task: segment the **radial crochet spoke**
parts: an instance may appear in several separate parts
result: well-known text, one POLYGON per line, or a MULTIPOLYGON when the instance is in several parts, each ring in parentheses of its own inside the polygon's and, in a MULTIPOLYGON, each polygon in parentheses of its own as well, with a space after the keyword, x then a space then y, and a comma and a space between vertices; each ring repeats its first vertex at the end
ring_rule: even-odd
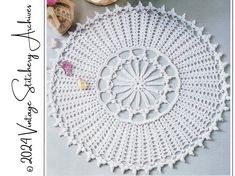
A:
POLYGON ((125 76, 126 76, 130 79, 134 79, 134 78, 129 72, 126 68, 122 67, 124 68, 122 69, 125 74, 125 76))
POLYGON ((164 78, 160 75, 156 75, 149 77, 145 79, 145 82, 149 82, 157 80, 161 80, 159 79, 164 78))
POLYGON ((137 75, 136 74, 134 70, 132 65, 130 64, 127 65, 129 73, 131 74, 133 78, 137 75))
POLYGON ((117 94, 120 94, 125 92, 131 89, 131 87, 130 86, 127 86, 123 87, 119 87, 118 89, 114 90, 117 94))
POLYGON ((125 82, 117 81, 116 80, 114 84, 116 85, 114 86, 129 86, 129 84, 125 82))
POLYGON ((150 75, 156 70, 156 68, 152 66, 152 68, 151 66, 143 76, 143 79, 145 79, 150 75))
POLYGON ((136 72, 136 76, 139 77, 140 73, 140 67, 139 69, 140 65, 139 61, 135 61, 134 64, 136 72))
POLYGON ((128 84, 130 81, 131 80, 129 80, 125 77, 123 75, 119 75, 115 78, 119 81, 124 82, 128 84))
POLYGON ((146 105, 150 105, 149 99, 147 98, 146 94, 142 91, 140 92, 142 99, 142 101, 145 102, 146 105))
POLYGON ((163 84, 161 83, 155 82, 157 81, 150 81, 152 82, 147 82, 146 85, 149 86, 163 86, 163 84))
POLYGON ((149 66, 147 63, 144 63, 144 65, 142 69, 141 70, 140 77, 142 77, 146 72, 149 66))
POLYGON ((140 107, 141 96, 139 91, 137 91, 135 101, 136 99, 136 107, 140 107))
MULTIPOLYGON (((142 91, 144 92, 145 95, 146 95, 146 97, 148 97, 149 98, 149 100, 151 99, 153 103, 155 101, 155 97, 147 90, 142 91)), ((150 102, 150 101, 149 101, 150 102)), ((150 103, 151 104, 151 103, 150 103)))
POLYGON ((131 86, 127 84, 119 85, 115 84, 116 87, 128 87, 131 86))
POLYGON ((121 98, 121 102, 122 101, 126 99, 130 96, 133 91, 134 90, 130 89, 129 90, 121 94, 119 94, 120 99, 119 97, 120 100, 121 98))
POLYGON ((163 92, 157 89, 152 86, 146 86, 145 89, 149 91, 151 91, 156 93, 160 93, 163 92))
POLYGON ((127 103, 129 105, 131 105, 134 100, 136 96, 136 91, 134 91, 130 94, 132 95, 128 98, 127 103))

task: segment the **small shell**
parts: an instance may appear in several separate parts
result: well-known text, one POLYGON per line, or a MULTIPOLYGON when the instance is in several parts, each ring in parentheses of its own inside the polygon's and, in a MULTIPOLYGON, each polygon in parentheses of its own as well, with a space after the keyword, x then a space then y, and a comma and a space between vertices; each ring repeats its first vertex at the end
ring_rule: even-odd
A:
POLYGON ((83 79, 79 78, 79 89, 82 90, 86 90, 88 86, 87 84, 83 79))
POLYGON ((92 3, 96 5, 102 5, 103 6, 111 4, 117 1, 118 0, 87 0, 87 1, 92 3))

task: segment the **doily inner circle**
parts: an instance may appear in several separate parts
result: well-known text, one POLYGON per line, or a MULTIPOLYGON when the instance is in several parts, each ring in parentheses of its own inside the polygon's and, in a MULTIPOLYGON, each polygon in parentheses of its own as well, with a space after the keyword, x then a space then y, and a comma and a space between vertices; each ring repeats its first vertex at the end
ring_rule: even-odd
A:
POLYGON ((138 47, 134 48, 129 48, 123 49, 110 57, 100 71, 97 83, 98 95, 102 103, 109 112, 120 120, 126 122, 140 124, 152 121, 157 119, 168 112, 176 102, 179 91, 180 81, 177 69, 167 56, 164 55, 155 49, 138 47))

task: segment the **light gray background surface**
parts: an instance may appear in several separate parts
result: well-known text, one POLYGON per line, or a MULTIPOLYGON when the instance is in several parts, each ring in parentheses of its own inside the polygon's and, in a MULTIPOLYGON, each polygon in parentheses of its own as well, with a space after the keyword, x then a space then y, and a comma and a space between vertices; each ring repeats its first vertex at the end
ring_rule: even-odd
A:
MULTIPOLYGON (((181 14, 186 13, 186 20, 196 20, 198 26, 204 26, 206 30, 204 31, 213 35, 212 41, 220 44, 218 50, 225 54, 224 60, 229 62, 230 56, 230 0, 151 0, 152 4, 157 7, 160 7, 165 4, 167 11, 174 7, 177 14, 181 15, 181 14)), ((224 116, 225 121, 219 124, 221 130, 212 134, 213 141, 205 141, 205 148, 197 148, 195 157, 190 156, 186 158, 186 163, 179 162, 175 165, 175 169, 171 169, 168 167, 164 167, 162 175, 228 175, 230 168, 230 123, 229 114, 227 111, 224 116)), ((59 138, 58 136, 60 129, 53 127, 54 119, 49 117, 47 119, 47 176, 102 176, 121 175, 119 169, 115 169, 115 173, 111 173, 108 166, 103 166, 99 169, 96 165, 96 160, 89 163, 85 161, 86 157, 85 154, 80 155, 76 155, 76 147, 67 148, 67 138, 59 138)), ((96 6, 89 3, 84 0, 74 0, 76 5, 75 14, 75 22, 85 23, 87 16, 93 17, 95 11, 101 12, 105 11, 103 7, 96 6)), ((63 40, 68 37, 66 36, 61 37, 52 31, 50 27, 47 27, 47 39, 56 38, 63 40)), ((47 47, 47 58, 48 62, 53 59, 56 55, 55 51, 47 47)), ((118 0, 117 4, 123 7, 126 3, 126 0, 118 0)), ((136 5, 139 1, 132 0, 128 1, 133 5, 136 5)), ((159 174, 155 169, 150 173, 153 175, 159 174)), ((145 0, 142 0, 143 4, 147 5, 149 1, 145 0)), ((127 171, 126 175, 131 175, 133 174, 127 171)), ((107 7, 113 8, 113 4, 107 7)), ((144 171, 139 174, 144 175, 144 171)))

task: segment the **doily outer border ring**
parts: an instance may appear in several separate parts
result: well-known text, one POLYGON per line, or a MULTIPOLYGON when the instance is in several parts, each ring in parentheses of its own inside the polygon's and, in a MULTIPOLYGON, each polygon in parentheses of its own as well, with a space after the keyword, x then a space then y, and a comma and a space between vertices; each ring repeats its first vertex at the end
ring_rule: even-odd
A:
MULTIPOLYGON (((220 69, 224 71, 221 74, 223 82, 223 88, 225 92, 224 97, 221 97, 225 100, 222 105, 219 109, 219 113, 214 117, 214 120, 211 124, 208 132, 200 136, 193 144, 190 148, 186 150, 184 154, 180 155, 174 160, 154 165, 150 168, 139 168, 128 166, 124 166, 123 164, 105 160, 99 156, 95 156, 91 151, 86 150, 83 146, 79 141, 75 141, 74 136, 70 136, 67 128, 62 125, 61 119, 56 118, 56 110, 53 97, 53 92, 55 92, 53 85, 54 81, 56 81, 56 73, 59 68, 57 64, 58 60, 66 50, 68 45, 77 33, 73 32, 69 32, 69 38, 62 43, 63 45, 61 49, 56 50, 57 54, 57 58, 52 59, 54 60, 51 64, 47 69, 48 73, 47 80, 48 80, 47 85, 48 90, 47 95, 48 101, 47 105, 48 117, 54 117, 56 122, 55 121, 54 127, 60 127, 61 131, 59 135, 61 137, 68 137, 67 147, 69 147, 73 145, 77 146, 77 154, 83 152, 86 154, 88 162, 93 159, 97 159, 97 165, 100 166, 106 164, 108 164, 112 173, 117 166, 121 169, 121 173, 125 173, 126 170, 131 170, 135 174, 140 170, 145 170, 145 174, 150 174, 150 170, 157 169, 160 173, 163 167, 167 165, 172 169, 177 161, 181 161, 185 162, 185 158, 189 155, 194 155, 195 148, 200 147, 204 147, 204 140, 210 140, 211 138, 210 136, 213 131, 218 131, 219 129, 217 125, 218 122, 223 121, 222 115, 225 111, 229 111, 230 107, 225 102, 230 101, 230 97, 228 91, 230 89, 230 85, 226 81, 227 78, 231 76, 225 72, 225 68, 229 64, 221 60, 223 54, 216 51, 218 44, 212 44, 210 40, 211 35, 204 35, 204 27, 199 28, 195 25, 196 21, 187 21, 184 14, 180 16, 176 14, 174 8, 169 11, 165 11, 165 5, 160 8, 153 7, 150 1, 148 6, 143 6, 141 2, 135 7, 132 7, 129 2, 126 7, 120 7, 116 4, 113 12, 117 11, 121 11, 123 9, 137 9, 135 10, 146 8, 150 10, 158 9, 161 12, 176 16, 183 21, 199 32, 199 35, 208 42, 210 49, 215 52, 217 57, 219 61, 220 69)), ((96 13, 95 17, 92 19, 87 18, 87 22, 83 24, 77 23, 76 30, 79 32, 95 20, 99 19, 102 15, 107 15, 112 12, 106 6, 106 12, 102 14, 96 13)))

